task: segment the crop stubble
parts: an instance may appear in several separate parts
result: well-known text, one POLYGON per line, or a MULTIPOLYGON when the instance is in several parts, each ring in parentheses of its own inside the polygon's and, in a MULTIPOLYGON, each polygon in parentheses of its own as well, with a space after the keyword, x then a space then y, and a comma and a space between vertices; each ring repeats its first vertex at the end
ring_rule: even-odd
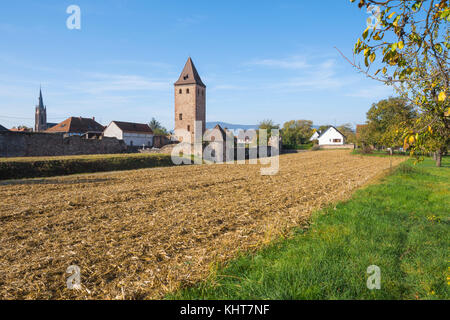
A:
MULTIPOLYGON (((232 258, 240 251, 253 250, 286 233, 290 227, 306 224, 311 212, 326 205, 349 197, 352 191, 389 168, 389 158, 355 156, 344 150, 333 150, 280 156, 280 174, 273 176, 260 176, 260 165, 213 165, 173 167, 22 181, 0 185, 0 299, 149 299, 158 298, 184 284, 191 284, 206 278, 216 263, 232 258), (80 266, 83 291, 74 291, 66 289, 67 267, 74 264, 80 266)), ((393 158, 393 164, 396 165, 404 159, 393 158)))

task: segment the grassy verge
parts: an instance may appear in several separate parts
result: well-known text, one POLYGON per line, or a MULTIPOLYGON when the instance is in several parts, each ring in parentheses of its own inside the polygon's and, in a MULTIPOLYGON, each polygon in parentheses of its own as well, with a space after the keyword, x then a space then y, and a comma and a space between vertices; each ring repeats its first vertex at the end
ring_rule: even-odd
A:
POLYGON ((170 155, 156 154, 120 154, 118 155, 96 155, 55 157, 43 158, 20 158, 2 159, 0 162, 0 180, 29 178, 57 176, 74 174, 124 170, 129 170, 167 166, 173 165, 170 155))
MULTIPOLYGON (((385 151, 382 151, 374 150, 370 153, 363 153, 360 149, 356 149, 352 151, 352 154, 356 155, 371 156, 377 156, 388 157, 390 156, 389 152, 385 151)), ((404 156, 409 156, 409 153, 395 151, 392 156, 401 156, 406 157, 404 156)))
POLYGON ((192 288, 187 288, 167 297, 171 299, 449 299, 449 275, 450 171, 450 158, 445 158, 443 168, 434 168, 434 161, 428 160, 416 166, 407 163, 399 167, 395 173, 385 178, 379 183, 360 190, 349 200, 315 214, 308 229, 296 230, 291 238, 279 241, 258 252, 241 256, 218 270, 206 281, 192 288), (369 265, 378 265, 381 270, 381 290, 369 290, 366 285, 369 265))
POLYGON ((314 143, 306 143, 308 144, 296 145, 283 145, 283 148, 289 150, 310 150, 312 148, 313 144, 314 143))

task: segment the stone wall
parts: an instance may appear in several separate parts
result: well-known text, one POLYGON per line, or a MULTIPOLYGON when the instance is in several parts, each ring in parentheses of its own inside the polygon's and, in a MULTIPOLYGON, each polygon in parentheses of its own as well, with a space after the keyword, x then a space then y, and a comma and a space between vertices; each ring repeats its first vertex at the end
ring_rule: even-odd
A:
POLYGON ((110 154, 126 152, 126 146, 124 142, 115 138, 89 139, 84 139, 79 136, 64 137, 63 135, 59 134, 35 133, 11 132, 0 132, 0 157, 56 156, 71 155, 100 154, 110 154))
POLYGON ((165 136, 161 135, 155 135, 153 138, 153 147, 155 148, 159 148, 159 149, 165 146, 166 145, 170 144, 170 140, 165 136))

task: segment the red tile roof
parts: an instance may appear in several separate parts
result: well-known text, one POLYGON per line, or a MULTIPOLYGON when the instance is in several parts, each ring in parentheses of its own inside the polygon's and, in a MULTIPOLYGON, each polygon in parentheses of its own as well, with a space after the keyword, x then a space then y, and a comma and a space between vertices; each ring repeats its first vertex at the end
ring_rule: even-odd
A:
MULTIPOLYGON (((30 132, 34 131, 30 128, 13 128, 11 129, 10 130, 10 131, 17 132, 30 132)), ((1 127, 0 129, 1 131, 1 127)))
POLYGON ((97 123, 94 119, 90 118, 75 117, 71 117, 60 123, 55 126, 48 129, 44 132, 51 133, 76 133, 83 134, 87 132, 103 132, 104 128, 101 124, 97 123))

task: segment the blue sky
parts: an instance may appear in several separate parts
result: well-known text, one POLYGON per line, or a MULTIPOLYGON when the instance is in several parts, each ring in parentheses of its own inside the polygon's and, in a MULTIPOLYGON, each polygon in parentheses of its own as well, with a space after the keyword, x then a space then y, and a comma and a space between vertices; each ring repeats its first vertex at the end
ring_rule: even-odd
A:
POLYGON ((254 124, 264 119, 271 119, 280 124, 288 120, 308 119, 317 124, 363 123, 367 111, 372 103, 392 95, 392 90, 359 74, 339 55, 334 45, 350 57, 354 43, 365 28, 368 15, 347 0, 309 1, 304 0, 190 1, 128 0, 73 0, 69 1, 53 0, 25 1, 3 2, 0 14, 0 123, 8 128, 22 124, 32 126, 34 122, 34 111, 41 83, 49 122, 59 122, 70 116, 94 117, 104 125, 114 120, 148 123, 153 116, 171 130, 174 124, 174 99, 173 84, 177 79, 188 57, 192 58, 207 88, 207 121, 220 121, 243 124, 254 124), (81 8, 81 30, 68 30, 66 8, 74 3, 81 8))

